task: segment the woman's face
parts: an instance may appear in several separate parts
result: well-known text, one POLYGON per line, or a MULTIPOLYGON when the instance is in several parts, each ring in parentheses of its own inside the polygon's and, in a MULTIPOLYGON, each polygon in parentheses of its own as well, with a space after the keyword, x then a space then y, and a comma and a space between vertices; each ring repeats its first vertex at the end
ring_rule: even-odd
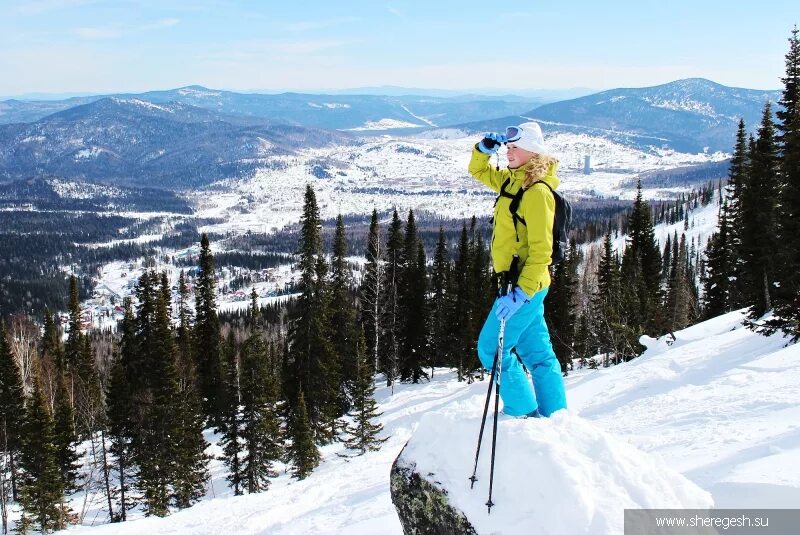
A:
POLYGON ((507 143, 507 150, 508 168, 515 169, 525 164, 536 154, 516 146, 514 143, 507 143))

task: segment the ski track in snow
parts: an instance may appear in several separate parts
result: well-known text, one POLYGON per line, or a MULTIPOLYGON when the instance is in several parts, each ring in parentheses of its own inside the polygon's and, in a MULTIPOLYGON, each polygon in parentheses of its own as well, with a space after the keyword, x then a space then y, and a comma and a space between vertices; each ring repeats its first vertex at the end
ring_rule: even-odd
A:
MULTIPOLYGON (((796 507, 800 496, 800 344, 786 347, 787 339, 778 334, 766 338, 742 327, 742 312, 733 312, 680 331, 670 346, 666 338, 645 340, 649 350, 639 359, 607 369, 574 371, 566 380, 570 415, 547 422, 515 421, 516 434, 498 436, 498 442, 514 440, 528 423, 562 429, 568 442, 570 429, 578 430, 590 424, 676 470, 713 496, 716 507, 796 507)), ((233 498, 224 483, 224 469, 218 460, 212 463, 215 497, 163 519, 147 518, 112 525, 71 528, 75 534, 267 534, 346 533, 350 535, 397 534, 403 533, 389 496, 389 469, 424 415, 463 406, 464 415, 481 413, 487 382, 457 383, 451 371, 437 370, 432 381, 418 385, 396 385, 394 393, 381 384, 376 393, 388 440, 380 451, 349 459, 340 458, 341 444, 323 447, 323 464, 304 481, 296 481, 283 474, 264 493, 233 498)), ((536 486, 540 478, 525 478, 531 493, 541 500, 554 500, 553 508, 559 508, 558 497, 536 486)), ((576 488, 572 492, 602 504, 604 488, 576 488)), ((87 518, 104 519, 102 499, 98 499, 87 518)), ((478 434, 476 428, 468 443, 453 448, 471 451, 478 434)), ((495 479, 496 496, 505 494, 503 479, 495 479)), ((465 489, 472 468, 470 459, 463 468, 465 489)), ((644 495, 639 498, 658 506, 658 495, 644 495)), ((499 457, 498 466, 512 461, 507 457, 499 457)), ((481 459, 488 464, 488 445, 481 459)), ((510 474, 507 466, 497 474, 510 474)))

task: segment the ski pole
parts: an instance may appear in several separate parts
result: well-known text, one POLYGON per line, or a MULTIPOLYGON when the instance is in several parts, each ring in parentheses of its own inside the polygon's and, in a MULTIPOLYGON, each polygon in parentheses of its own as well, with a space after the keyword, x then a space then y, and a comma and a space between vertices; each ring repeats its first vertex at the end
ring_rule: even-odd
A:
POLYGON ((490 401, 492 388, 494 381, 496 369, 500 358, 500 351, 496 351, 494 358, 490 376, 490 379, 487 391, 483 413, 477 445, 472 476, 469 478, 471 482, 471 490, 474 486, 474 484, 477 479, 476 474, 483 434, 490 401))
POLYGON ((498 341, 498 353, 500 357, 497 368, 497 377, 495 383, 495 394, 494 417, 490 471, 489 498, 486 504, 488 508, 488 515, 491 511, 491 507, 495 504, 492 500, 493 482, 496 449, 497 429, 499 399, 502 369, 502 356, 504 335, 505 323, 505 319, 501 319, 498 341))

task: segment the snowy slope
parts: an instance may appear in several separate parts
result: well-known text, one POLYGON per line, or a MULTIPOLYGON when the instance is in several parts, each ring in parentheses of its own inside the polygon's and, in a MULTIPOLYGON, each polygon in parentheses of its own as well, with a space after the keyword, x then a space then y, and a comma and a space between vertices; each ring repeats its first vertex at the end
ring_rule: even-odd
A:
MULTIPOLYGON (((512 441, 529 434, 524 425, 541 426, 547 436, 569 443, 572 435, 584 440, 593 428, 613 436, 613 442, 621 441, 624 452, 634 447, 680 473, 712 495, 716 507, 795 507, 800 498, 800 345, 786 346, 788 340, 778 335, 766 338, 741 327, 742 313, 734 312, 677 332, 675 342, 646 340, 648 349, 643 357, 608 369, 578 371, 566 379, 571 414, 549 421, 525 420, 512 422, 516 430, 497 439, 517 455, 512 441)), ((164 519, 151 518, 92 528, 74 528, 72 532, 84 534, 264 534, 347 533, 351 535, 396 534, 403 533, 389 498, 389 467, 425 414, 461 406, 466 414, 480 413, 487 383, 455 383, 453 374, 437 371, 433 381, 420 385, 398 385, 393 395, 386 387, 378 390, 382 421, 390 438, 381 451, 350 460, 338 456, 341 446, 325 447, 323 465, 302 483, 281 475, 266 493, 234 498, 224 487, 224 473, 215 462, 213 498, 164 519)), ((573 493, 598 504, 604 503, 605 487, 577 486, 554 493, 540 487, 542 479, 531 477, 528 491, 560 508, 561 492, 573 493)), ((465 487, 458 492, 467 492, 471 462, 463 467, 465 487)), ((478 431, 465 444, 454 442, 454 449, 469 450, 478 431)), ((646 495, 649 505, 662 505, 656 495, 646 495)), ((603 484, 610 475, 600 473, 597 480, 603 484)), ((503 494, 501 481, 496 481, 496 492, 503 494)), ((507 464, 508 456, 497 461, 507 464)))

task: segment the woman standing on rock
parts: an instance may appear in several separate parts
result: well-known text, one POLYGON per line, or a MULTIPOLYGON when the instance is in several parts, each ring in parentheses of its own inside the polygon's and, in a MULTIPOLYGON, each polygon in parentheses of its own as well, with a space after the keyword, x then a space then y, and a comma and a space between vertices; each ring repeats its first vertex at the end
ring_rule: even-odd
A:
POLYGON ((560 365, 554 353, 544 318, 544 301, 550 285, 549 265, 552 261, 555 200, 552 192, 560 185, 556 174, 557 162, 546 147, 539 123, 528 122, 507 129, 505 134, 489 133, 474 147, 469 167, 470 174, 499 194, 494 210, 491 252, 494 270, 500 280, 498 297, 484 324, 478 340, 478 355, 485 368, 492 369, 502 320, 504 328, 500 394, 504 404, 503 413, 512 416, 547 416, 567 406, 560 365), (507 146, 508 169, 491 166, 490 160, 504 142, 507 146), (528 379, 521 363, 532 373, 533 386, 528 379))

